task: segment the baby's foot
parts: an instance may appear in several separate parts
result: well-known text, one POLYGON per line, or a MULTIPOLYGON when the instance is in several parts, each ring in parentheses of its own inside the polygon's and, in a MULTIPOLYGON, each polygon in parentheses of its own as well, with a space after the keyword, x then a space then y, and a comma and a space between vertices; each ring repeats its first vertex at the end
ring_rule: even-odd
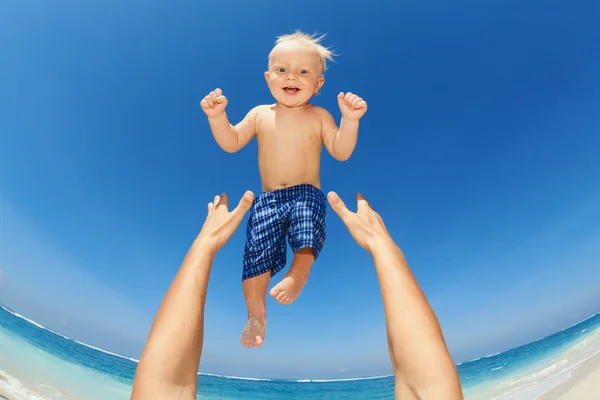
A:
POLYGON ((240 341, 241 344, 248 348, 253 347, 257 347, 262 345, 266 332, 266 322, 264 319, 260 319, 253 316, 250 316, 245 327, 242 335, 240 341))
POLYGON ((308 279, 309 273, 302 273, 291 268, 286 275, 276 286, 271 289, 270 294, 273 297, 281 304, 290 304, 296 300, 308 279))

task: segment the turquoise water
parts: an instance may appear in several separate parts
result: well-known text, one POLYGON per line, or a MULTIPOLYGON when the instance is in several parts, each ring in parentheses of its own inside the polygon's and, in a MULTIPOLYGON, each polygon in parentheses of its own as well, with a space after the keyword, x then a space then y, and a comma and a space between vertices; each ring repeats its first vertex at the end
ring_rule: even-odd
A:
MULTIPOLYGON (((116 399, 129 399, 137 361, 132 359, 89 346, 51 331, 0 305, 0 387, 20 400, 65 399, 82 400, 116 399)), ((500 399, 510 394, 512 399, 532 399, 550 387, 568 378, 570 372, 579 364, 600 351, 600 313, 555 334, 512 350, 459 364, 458 369, 466 399, 500 399)), ((328 381, 305 381, 261 380, 199 374, 198 398, 206 400, 219 399, 223 400, 318 399, 394 399, 394 382, 392 377, 382 377, 328 381)))

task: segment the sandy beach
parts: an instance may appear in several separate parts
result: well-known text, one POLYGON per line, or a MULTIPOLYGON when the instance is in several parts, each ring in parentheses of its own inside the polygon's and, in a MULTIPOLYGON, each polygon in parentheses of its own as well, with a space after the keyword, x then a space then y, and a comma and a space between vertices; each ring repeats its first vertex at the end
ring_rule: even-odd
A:
POLYGON ((4 390, 0 389, 0 400, 13 400, 13 398, 8 395, 4 390))
POLYGON ((568 380, 549 391, 539 398, 539 400, 596 400, 600 399, 600 353, 580 366, 573 372, 573 376, 568 380))

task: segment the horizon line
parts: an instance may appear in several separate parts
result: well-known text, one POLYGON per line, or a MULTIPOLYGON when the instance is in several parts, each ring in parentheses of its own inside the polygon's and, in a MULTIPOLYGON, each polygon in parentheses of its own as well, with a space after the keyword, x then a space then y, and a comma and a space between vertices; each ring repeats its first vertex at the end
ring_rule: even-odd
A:
MULTIPOLYGON (((227 379, 252 380, 259 381, 283 381, 303 383, 320 383, 359 380, 382 379, 394 376, 395 374, 378 376, 369 376, 345 378, 319 379, 300 378, 296 379, 270 378, 245 377, 231 376, 197 371, 197 375, 219 377, 227 379)), ((77 340, 69 337, 59 332, 54 331, 27 317, 11 309, 2 303, 0 303, 0 307, 9 313, 27 322, 32 325, 83 346, 112 356, 128 360, 138 364, 139 360, 134 358, 97 347, 77 340)), ((462 361, 454 364, 456 367, 465 364, 481 360, 482 359, 494 357, 499 355, 545 339, 570 329, 600 314, 600 311, 576 323, 534 341, 528 342, 503 351, 479 357, 474 359, 462 361)))

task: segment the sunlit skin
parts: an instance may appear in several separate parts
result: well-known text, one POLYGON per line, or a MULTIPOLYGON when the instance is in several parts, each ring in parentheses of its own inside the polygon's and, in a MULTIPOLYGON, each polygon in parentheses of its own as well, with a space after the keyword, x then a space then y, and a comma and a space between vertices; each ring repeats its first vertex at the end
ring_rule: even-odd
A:
MULTIPOLYGON (((392 239, 381 218, 362 195, 357 195, 357 211, 352 213, 334 191, 328 194, 329 203, 358 245, 370 253, 380 285, 385 317, 388 347, 395 378, 395 398, 405 400, 463 400, 458 374, 449 353, 437 319, 424 294, 414 277, 401 250, 392 239)), ((216 196, 208 206, 208 213, 202 229, 194 241, 159 307, 135 375, 131 400, 163 399, 176 400, 192 400, 197 398, 198 370, 203 344, 205 300, 213 261, 218 252, 229 240, 250 208, 254 195, 248 190, 233 210, 229 211, 227 195, 216 196)))
MULTIPOLYGON (((282 188, 303 184, 310 184, 321 189, 320 174, 321 152, 323 145, 333 158, 340 161, 348 160, 356 146, 360 119, 367 110, 367 103, 354 93, 339 93, 337 98, 342 117, 339 128, 327 109, 309 104, 312 97, 319 93, 325 82, 323 71, 324 62, 315 46, 310 43, 299 40, 290 40, 277 44, 270 53, 268 67, 263 76, 276 103, 256 106, 235 126, 230 123, 225 112, 228 101, 220 88, 208 94, 200 103, 207 116, 215 140, 223 150, 232 154, 246 146, 255 135, 258 142, 258 160, 263 192, 269 192, 282 188)), ((242 281, 248 313, 248 320, 239 341, 246 347, 262 346, 266 333, 266 294, 271 277, 269 272, 242 281)), ((290 268, 281 281, 271 289, 269 294, 281 304, 290 304, 296 300, 308 279, 315 257, 312 248, 304 248, 295 252, 290 268)))

